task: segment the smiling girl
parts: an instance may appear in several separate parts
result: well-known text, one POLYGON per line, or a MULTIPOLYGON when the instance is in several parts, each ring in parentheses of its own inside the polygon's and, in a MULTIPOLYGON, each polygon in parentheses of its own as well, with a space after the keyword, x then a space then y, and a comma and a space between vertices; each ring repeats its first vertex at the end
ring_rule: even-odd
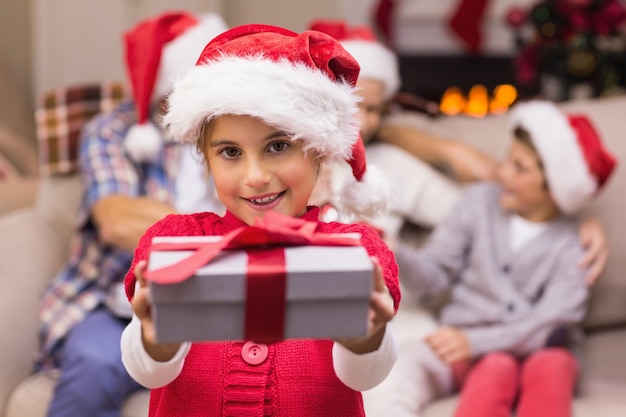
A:
POLYGON ((388 324, 395 313, 400 299, 395 259, 376 232, 368 226, 321 222, 317 224, 317 233, 361 233, 363 245, 372 258, 376 274, 370 305, 369 334, 364 339, 336 340, 290 339, 266 345, 252 341, 160 344, 155 341, 148 288, 143 277, 150 243, 154 236, 224 235, 239 228, 245 228, 270 211, 315 222, 319 217, 319 208, 307 206, 322 163, 349 163, 354 173, 345 207, 360 212, 375 212, 383 207, 386 201, 384 184, 365 163, 363 146, 358 134, 358 98, 354 91, 359 65, 333 38, 318 32, 305 32, 299 35, 280 28, 262 25, 246 25, 226 32, 209 43, 194 68, 176 83, 163 121, 174 139, 187 143, 196 143, 214 180, 216 191, 227 212, 223 217, 207 212, 188 215, 170 215, 151 227, 141 239, 126 279, 126 288, 135 313, 122 338, 122 355, 127 371, 142 385, 151 388, 150 416, 364 416, 360 391, 373 387, 385 378, 395 361, 398 346, 388 324), (252 360, 247 353, 251 342, 259 355, 252 360))

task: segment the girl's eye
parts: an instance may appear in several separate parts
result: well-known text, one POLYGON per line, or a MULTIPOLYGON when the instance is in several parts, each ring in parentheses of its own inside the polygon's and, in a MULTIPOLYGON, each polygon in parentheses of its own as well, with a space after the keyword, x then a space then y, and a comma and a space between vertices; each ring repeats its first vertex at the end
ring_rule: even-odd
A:
POLYGON ((227 159, 231 159, 235 158, 240 155, 240 151, 236 148, 232 147, 228 147, 223 149, 218 153, 221 155, 225 158, 227 159))
POLYGON ((270 152, 276 153, 280 153, 285 151, 290 145, 288 142, 284 141, 276 141, 278 142, 273 142, 269 147, 270 152))
POLYGON ((367 113, 371 114, 378 115, 383 113, 383 109, 381 107, 377 106, 368 106, 366 110, 367 112, 367 113))

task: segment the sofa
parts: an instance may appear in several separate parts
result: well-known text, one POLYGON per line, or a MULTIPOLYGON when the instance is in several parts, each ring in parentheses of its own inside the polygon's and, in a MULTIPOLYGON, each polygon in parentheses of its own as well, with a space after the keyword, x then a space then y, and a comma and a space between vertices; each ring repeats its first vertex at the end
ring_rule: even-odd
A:
MULTIPOLYGON (((33 154, 38 175, 11 181, 0 182, 0 247, 6 251, 0 258, 0 285, 4 286, 0 300, 0 331, 6 332, 0 341, 0 416, 45 416, 57 376, 55 371, 33 375, 33 363, 38 347, 38 300, 46 287, 66 261, 80 196, 80 177, 78 173, 77 148, 80 130, 86 121, 100 112, 109 110, 128 96, 125 85, 116 81, 104 81, 100 83, 70 86, 45 92, 35 102, 35 125, 38 147, 33 154), (3 204, 5 198, 12 201, 3 204)), ((149 392, 143 389, 128 399, 124 406, 122 417, 147 417, 149 392)))
MULTIPOLYGON (((0 417, 42 417, 52 394, 56 373, 32 374, 32 362, 37 350, 37 303, 41 293, 65 261, 79 197, 79 177, 75 172, 42 176, 34 204, 0 216, 0 315, 0 399, 0 417)), ((621 276, 626 267, 626 236, 621 229, 623 214, 626 210, 626 202, 621 191, 626 189, 625 169, 620 165, 603 193, 589 208, 589 212, 599 217, 606 229, 612 254, 603 275, 593 288, 589 313, 584 324, 587 336, 584 348, 584 362, 579 393, 574 402, 574 417, 626 417, 626 277, 621 276)), ((477 119, 461 116, 443 116, 432 118, 414 112, 398 120, 441 136, 461 139, 484 151, 499 157, 505 152, 509 140, 506 115, 495 115, 477 119)), ((592 118, 603 136, 607 146, 626 164, 626 143, 623 131, 623 118, 626 113, 626 96, 568 102, 559 104, 566 110, 584 112, 592 118)), ((427 331, 433 323, 428 312, 405 294, 398 316, 392 322, 402 346, 427 331)), ((123 417, 146 416, 148 393, 142 390, 128 399, 124 407, 123 417)), ((423 417, 445 417, 453 414, 456 397, 452 396, 435 402, 424 410, 423 417)), ((403 231, 404 238, 417 244, 424 236, 424 232, 408 225, 403 231)))

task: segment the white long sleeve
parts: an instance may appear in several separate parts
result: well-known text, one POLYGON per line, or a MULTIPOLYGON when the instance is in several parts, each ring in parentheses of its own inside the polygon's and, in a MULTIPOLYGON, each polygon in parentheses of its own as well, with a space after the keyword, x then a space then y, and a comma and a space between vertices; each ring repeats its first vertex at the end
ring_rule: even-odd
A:
POLYGON ((183 367, 185 359, 191 347, 191 343, 187 342, 183 343, 174 357, 169 362, 159 362, 152 359, 146 351, 142 343, 141 322, 134 314, 131 321, 124 330, 121 339, 121 345, 122 361, 129 375, 140 384, 150 389, 162 387, 168 384, 177 378, 183 367))
MULTIPOLYGON (((334 370, 338 378, 347 386, 359 392, 373 388, 385 379, 396 361, 398 354, 398 343, 392 328, 387 324, 384 337, 378 350, 365 354, 355 354, 336 342, 333 346, 332 353, 334 370)), ((138 317, 134 316, 122 334, 121 343, 122 361, 128 373, 140 384, 148 388, 158 388, 168 384, 177 378, 181 371, 187 354, 191 346, 189 342, 184 342, 174 357, 169 362, 158 362, 151 358, 146 351, 141 340, 141 324, 138 317)))
POLYGON ((391 326, 387 323, 384 336, 379 349, 373 352, 362 354, 357 354, 352 352, 335 341, 332 351, 333 364, 336 375, 345 385, 357 391, 363 391, 368 390, 378 385, 387 377, 398 357, 399 348, 397 340, 391 326))

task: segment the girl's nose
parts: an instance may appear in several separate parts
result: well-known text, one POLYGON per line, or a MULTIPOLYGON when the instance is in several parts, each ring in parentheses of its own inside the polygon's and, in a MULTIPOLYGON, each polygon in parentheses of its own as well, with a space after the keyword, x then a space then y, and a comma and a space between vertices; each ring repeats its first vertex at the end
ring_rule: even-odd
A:
POLYGON ((259 160, 255 159, 250 159, 246 166, 245 181, 246 185, 250 187, 257 188, 261 187, 269 183, 271 179, 271 175, 269 170, 267 169, 266 164, 259 160))

